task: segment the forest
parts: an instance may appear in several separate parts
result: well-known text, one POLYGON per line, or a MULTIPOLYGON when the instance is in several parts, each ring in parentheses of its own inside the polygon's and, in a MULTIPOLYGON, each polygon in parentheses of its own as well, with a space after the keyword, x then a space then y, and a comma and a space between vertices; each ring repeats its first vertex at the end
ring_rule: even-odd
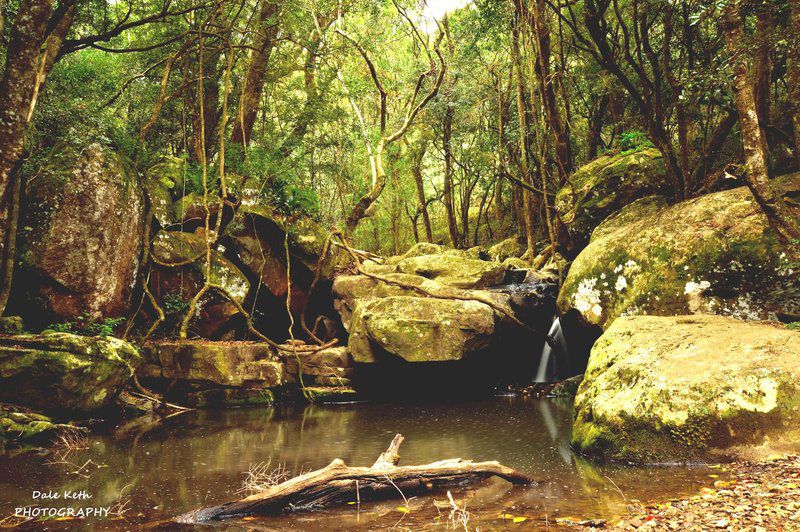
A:
MULTIPOLYGON (((264 527, 297 525, 286 513, 332 506, 402 495, 404 506, 370 506, 364 523, 336 514, 321 515, 317 527, 388 528, 395 515, 410 529, 435 524, 465 529, 527 523, 550 527, 544 500, 553 495, 574 518, 558 525, 582 527, 655 520, 668 528, 778 526, 791 514, 800 427, 800 280, 800 1, 780 0, 0 0, 0 443, 6 449, 48 448, 52 482, 64 487, 75 474, 124 518, 126 496, 143 521, 265 518, 264 527), (760 504, 756 497, 738 493, 739 477, 783 488, 775 507, 757 520, 753 511, 727 509, 709 515, 690 498, 712 475, 683 467, 664 469, 657 489, 637 474, 655 464, 732 463, 712 491, 720 507, 760 504), (225 472, 221 491, 208 498, 215 481, 203 476, 191 489, 175 477, 163 496, 152 492, 154 470, 125 461, 148 448, 178 474, 201 475, 178 457, 181 444, 225 472), (474 481, 493 475, 533 486, 493 494, 441 490, 459 476, 474 481), (432 466, 398 466, 400 435, 370 469, 338 464, 286 480, 339 458, 368 465, 391 434, 404 431, 410 458, 432 466), (127 496, 110 475, 86 472, 88 464, 107 463, 134 488, 127 496), (238 451, 235 442, 250 441, 261 431, 269 435, 271 449, 238 451), (440 432, 428 419, 447 412, 467 422, 440 432), (535 405, 538 417, 526 417, 525 441, 504 432, 535 405), (686 497, 680 515, 646 503, 686 497), (243 500, 198 510, 230 499, 247 470, 243 500), (532 480, 559 472, 566 478, 562 487, 532 480), (413 505, 404 493, 422 489, 450 502, 423 496, 413 505), (330 437, 348 441, 348 453, 322 442, 330 437), (205 432, 217 458, 200 449, 205 432), (172 493, 181 501, 172 509, 163 506, 172 493), (303 488, 285 496, 283 481, 303 488), (320 424, 302 440, 308 420, 320 424), (633 511, 626 495, 645 502, 633 511), (454 452, 477 462, 449 460, 454 452), (409 407, 406 418, 389 412, 409 407)), ((11 472, 40 467, 31 453, 0 452, 0 523, 31 524, 29 491, 43 489, 11 472)))

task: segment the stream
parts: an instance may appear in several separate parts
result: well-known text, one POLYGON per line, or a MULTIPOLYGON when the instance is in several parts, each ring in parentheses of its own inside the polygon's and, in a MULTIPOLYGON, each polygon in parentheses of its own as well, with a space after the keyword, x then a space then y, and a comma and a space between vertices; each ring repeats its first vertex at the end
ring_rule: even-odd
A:
MULTIPOLYGON (((696 492, 715 470, 704 467, 641 468, 595 465, 570 453, 571 405, 556 400, 498 397, 484 400, 410 404, 371 403, 189 412, 152 424, 142 417, 114 428, 96 430, 90 437, 88 449, 72 451, 62 460, 51 453, 0 454, 0 513, 5 516, 24 506, 112 506, 122 500, 125 510, 124 517, 87 521, 91 529, 129 529, 144 525, 176 529, 170 519, 186 511, 240 497, 246 471, 255 464, 269 463, 271 468, 281 466, 293 474, 325 466, 336 456, 351 465, 371 465, 398 431, 407 438, 400 450, 402 464, 421 464, 454 457, 498 461, 533 475, 540 483, 527 487, 516 487, 495 478, 475 486, 451 490, 455 500, 466 504, 471 529, 478 525, 483 530, 553 526, 555 518, 613 519, 622 513, 628 500, 662 500, 696 492), (32 491, 84 490, 93 497, 89 502, 32 501, 32 491)), ((357 504, 314 512, 225 523, 220 529, 371 530, 397 526, 416 529, 447 525, 449 509, 438 503, 446 503, 446 492, 430 497, 357 504)), ((48 529, 70 529, 69 522, 50 521, 48 529)))

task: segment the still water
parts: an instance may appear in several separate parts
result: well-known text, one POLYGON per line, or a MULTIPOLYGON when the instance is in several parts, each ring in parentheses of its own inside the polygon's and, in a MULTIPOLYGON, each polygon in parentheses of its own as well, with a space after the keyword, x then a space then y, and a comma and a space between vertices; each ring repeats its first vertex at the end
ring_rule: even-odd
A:
MULTIPOLYGON (((21 506, 117 506, 121 501, 125 517, 83 522, 82 528, 106 529, 177 528, 169 519, 187 511, 241 497, 244 475, 252 465, 266 462, 294 473, 323 467, 338 456, 351 465, 370 466, 398 431, 406 437, 401 450, 401 465, 422 464, 445 458, 495 460, 531 474, 540 481, 533 487, 514 487, 496 478, 470 488, 453 490, 453 497, 469 511, 469 527, 485 530, 532 529, 553 525, 558 517, 615 519, 630 500, 662 500, 692 492, 709 483, 709 468, 632 468, 594 465, 572 454, 569 448, 571 405, 544 399, 498 398, 456 403, 316 405, 276 410, 260 409, 188 412, 154 424, 142 418, 90 436, 88 449, 70 452, 65 460, 51 452, 0 455, 0 514, 5 517, 21 506), (76 502, 31 500, 32 491, 85 490, 93 499, 76 502)), ((419 529, 447 526, 449 510, 440 504, 447 499, 445 494, 415 498, 404 504, 403 499, 307 513, 226 523, 221 530, 380 530, 392 527, 419 529)), ((77 523, 51 521, 33 528, 77 529, 77 523)))

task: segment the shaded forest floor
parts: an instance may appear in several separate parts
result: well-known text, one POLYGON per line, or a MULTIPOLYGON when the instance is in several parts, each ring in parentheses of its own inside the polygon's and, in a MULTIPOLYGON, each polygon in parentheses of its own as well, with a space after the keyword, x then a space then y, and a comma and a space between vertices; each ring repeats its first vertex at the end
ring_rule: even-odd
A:
POLYGON ((721 466, 719 477, 712 483, 698 494, 690 497, 672 500, 662 503, 638 503, 631 505, 631 513, 616 523, 608 523, 609 528, 619 530, 630 530, 642 528, 652 528, 662 530, 747 530, 755 531, 800 530, 800 456, 791 456, 761 463, 741 462, 721 466))

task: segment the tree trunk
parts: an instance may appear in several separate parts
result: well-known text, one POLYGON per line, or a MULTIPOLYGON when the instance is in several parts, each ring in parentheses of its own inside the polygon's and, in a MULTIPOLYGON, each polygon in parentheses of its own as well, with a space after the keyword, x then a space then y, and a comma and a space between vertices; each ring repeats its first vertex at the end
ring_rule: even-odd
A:
POLYGON ((743 27, 743 19, 740 10, 740 0, 730 0, 723 12, 723 27, 728 51, 732 59, 733 76, 733 87, 739 116, 745 161, 744 168, 746 181, 757 202, 764 212, 779 237, 785 240, 800 239, 800 223, 778 193, 773 188, 769 178, 766 141, 758 119, 757 104, 754 92, 754 84, 749 72, 748 58, 742 45, 745 41, 743 27))
MULTIPOLYGON (((523 182, 533 185, 529 162, 528 136, 529 132, 527 117, 527 111, 524 99, 524 86, 523 71, 521 63, 519 41, 520 37, 518 23, 519 16, 517 16, 512 33, 512 67, 515 71, 515 82, 519 127, 519 147, 520 151, 519 162, 522 175, 520 177, 523 182)), ((535 255, 535 249, 536 239, 535 235, 534 208, 532 193, 525 188, 522 192, 522 213, 527 244, 527 255, 531 260, 535 255)))
POLYGON ((246 146, 250 142, 252 131, 258 112, 271 54, 274 49, 279 30, 281 3, 277 0, 261 0, 262 2, 256 34, 246 75, 239 105, 240 107, 237 122, 233 129, 232 142, 246 146))
POLYGON ((589 161, 597 157, 598 150, 602 145, 602 131, 604 118, 608 108, 610 99, 609 94, 603 94, 599 99, 595 108, 590 111, 589 122, 588 157, 589 161))
POLYGON ((791 0, 790 30, 791 38, 787 51, 788 56, 787 61, 787 71, 788 95, 791 107, 791 116, 794 138, 794 153, 798 168, 800 170, 800 0, 791 0))
POLYGON ((455 215, 455 205, 453 193, 453 168, 451 138, 452 136, 452 124, 454 112, 454 108, 452 104, 448 102, 445 113, 443 127, 444 176, 443 193, 446 211, 446 215, 448 224, 448 230, 452 246, 455 248, 460 248, 460 240, 459 231, 455 215))
MULTIPOLYGON (((427 141, 421 141, 419 148, 414 152, 412 167, 412 172, 415 182, 416 191, 419 211, 422 217, 425 231, 426 242, 433 242, 432 229, 425 196, 424 185, 422 171, 422 164, 427 148, 427 141)), ((416 237, 416 222, 414 226, 416 237)))

